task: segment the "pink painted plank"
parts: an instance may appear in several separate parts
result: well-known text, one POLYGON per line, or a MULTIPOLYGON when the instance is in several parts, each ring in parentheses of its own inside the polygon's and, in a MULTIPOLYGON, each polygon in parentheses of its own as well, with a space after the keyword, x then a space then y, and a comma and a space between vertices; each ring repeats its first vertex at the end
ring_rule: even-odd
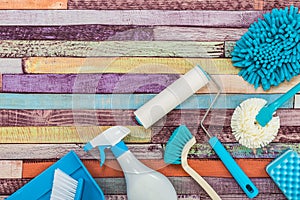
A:
POLYGON ((103 25, 77 25, 73 26, 2 26, 0 30, 0 40, 63 40, 86 41, 95 41, 114 40, 114 41, 131 40, 149 41, 153 40, 153 28, 148 26, 125 26, 103 25))

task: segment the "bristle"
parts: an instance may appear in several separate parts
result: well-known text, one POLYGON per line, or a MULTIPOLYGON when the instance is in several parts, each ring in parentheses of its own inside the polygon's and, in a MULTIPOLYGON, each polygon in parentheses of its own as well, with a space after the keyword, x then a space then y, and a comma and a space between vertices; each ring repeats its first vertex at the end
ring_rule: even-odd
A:
POLYGON ((175 129, 167 143, 165 150, 164 156, 164 160, 166 163, 173 164, 181 164, 181 154, 184 147, 187 142, 193 138, 193 136, 189 130, 185 125, 182 125, 175 129))
POLYGON ((276 136, 278 132, 280 126, 280 122, 279 117, 273 117, 267 125, 263 127, 258 123, 256 121, 256 117, 259 111, 264 107, 267 102, 266 100, 257 98, 251 98, 242 102, 235 110, 232 116, 231 120, 231 124, 232 132, 238 142, 244 146, 251 148, 260 148, 265 146, 271 142, 276 136))
POLYGON ((53 185, 51 195, 50 200, 74 200, 76 194, 77 184, 78 186, 78 181, 77 181, 65 173, 61 170, 60 169, 56 169, 54 175, 53 185))
POLYGON ((295 76, 299 75, 300 71, 300 66, 298 63, 298 56, 300 53, 300 45, 299 41, 300 37, 300 14, 298 14, 298 8, 290 5, 290 8, 286 7, 285 9, 273 9, 271 13, 264 14, 264 19, 258 19, 258 21, 253 23, 245 34, 237 41, 232 54, 232 58, 233 66, 242 68, 242 70, 239 74, 248 82, 256 88, 261 85, 264 90, 268 90, 273 86, 277 86, 282 82, 291 80, 295 76))

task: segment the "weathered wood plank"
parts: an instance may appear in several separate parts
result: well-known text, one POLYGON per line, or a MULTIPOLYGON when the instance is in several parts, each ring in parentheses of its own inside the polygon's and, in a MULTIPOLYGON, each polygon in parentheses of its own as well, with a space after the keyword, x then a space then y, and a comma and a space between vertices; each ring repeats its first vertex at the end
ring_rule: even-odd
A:
POLYGON ((25 73, 57 73, 61 74, 80 73, 156 73, 171 74, 178 73, 183 74, 198 64, 206 71, 211 74, 237 74, 240 70, 232 65, 231 59, 226 59, 218 58, 214 59, 196 58, 173 58, 151 57, 109 57, 87 58, 61 57, 31 57, 23 59, 24 69, 25 73))
POLYGON ((30 179, 23 179, 21 178, 15 179, 1 178, 0 181, 0 194, 3 195, 9 195, 13 193, 24 185, 30 181, 30 179))
POLYGON ((153 27, 145 26, 126 26, 92 25, 75 25, 73 26, 2 26, 0 30, 0 40, 62 40, 85 41, 97 41, 112 40, 116 41, 129 40, 134 40, 149 41, 153 40, 153 27))
MULTIPOLYGON (((272 143, 263 148, 254 149, 250 149, 243 146, 237 143, 225 143, 224 145, 228 152, 235 158, 275 158, 279 156, 282 152, 289 148, 294 150, 299 153, 300 153, 300 144, 298 143, 272 143)), ((189 153, 189 158, 219 158, 208 144, 204 144, 196 143, 191 149, 189 153)))
MULTIPOLYGON (((188 194, 189 195, 200 195, 204 197, 207 195, 202 188, 190 177, 168 177, 170 181, 171 181, 177 192, 177 194, 182 195, 188 194)), ((231 178, 204 177, 205 180, 215 189, 218 194, 222 195, 226 195, 230 194, 232 195, 243 194, 243 191, 239 187, 235 180, 231 178)), ((126 184, 124 178, 96 178, 96 181, 102 189, 105 194, 126 194, 126 184)), ((256 185, 260 192, 260 194, 269 194, 271 193, 276 194, 280 194, 281 192, 275 184, 270 178, 252 178, 253 183, 256 185)))
MULTIPOLYGON (((0 133, 1 143, 85 143, 92 139, 105 130, 110 127, 106 126, 89 126, 87 127, 83 126, 76 126, 71 127, 0 127, 0 133)), ((130 143, 149 143, 151 139, 151 130, 146 130, 140 126, 130 126, 128 127, 132 132, 123 140, 130 143)))
MULTIPOLYGON (((300 127, 298 126, 288 126, 283 127, 281 126, 276 137, 273 141, 274 142, 289 143, 299 143, 300 141, 300 127)), ((218 127, 206 125, 207 130, 209 127, 210 133, 211 133, 217 136, 219 140, 225 143, 237 142, 235 138, 232 133, 231 127, 229 126, 220 126, 218 127)), ((159 143, 159 144, 167 142, 169 138, 176 128, 177 127, 154 127, 152 128, 153 134, 152 139, 152 143, 159 143)), ((195 127, 189 127, 189 129, 199 143, 203 143, 208 142, 208 138, 201 128, 197 128, 197 126, 195 127)))
POLYGON ((230 58, 232 57, 231 54, 233 50, 236 43, 235 41, 225 41, 225 47, 224 45, 225 51, 225 56, 226 58, 230 58))
POLYGON ((21 9, 23 10, 28 9, 67 9, 67 5, 68 1, 66 0, 21 0, 23 1, 16 0, 9 0, 11 1, 4 0, 0 0, 0 9, 16 9, 14 10, 21 9))
POLYGON ((12 160, 0 160, 0 178, 22 178, 22 161, 12 160))
POLYGON ((192 27, 187 27, 165 26, 159 26, 154 28, 154 40, 171 41, 173 40, 178 41, 231 41, 229 40, 234 41, 239 40, 242 35, 247 31, 247 29, 241 28, 214 28, 192 27))
MULTIPOLYGON (((75 151, 81 159, 99 159, 98 150, 94 149, 91 153, 84 152, 83 148, 83 144, 0 144, 0 150, 1 152, 0 159, 5 160, 10 159, 19 160, 24 159, 28 160, 33 159, 59 159, 71 150, 75 151)), ((230 152, 233 158, 275 158, 281 154, 285 150, 289 148, 299 153, 300 153, 300 143, 272 143, 267 146, 268 147, 256 149, 255 151, 242 146, 237 143, 225 143, 224 145, 226 149, 230 152)), ((163 159, 163 148, 161 144, 127 144, 131 152, 139 159, 163 159)), ((210 146, 206 143, 196 143, 191 149, 188 156, 193 159, 213 159, 218 158, 217 156, 210 146)), ((108 159, 113 159, 113 155, 108 150, 106 157, 108 159)))
MULTIPOLYGON (((74 126, 78 125, 83 126, 113 126, 117 125, 128 126, 134 126, 138 125, 132 110, 0 110, 0 127, 3 126, 74 126)), ((190 127, 198 126, 200 120, 204 115, 206 111, 204 108, 199 110, 174 110, 169 113, 164 120, 158 122, 154 125, 156 126, 175 127, 184 124, 190 127)), ((234 109, 229 109, 225 110, 221 109, 214 109, 209 114, 204 123, 205 125, 224 126, 230 126, 230 122, 234 109)), ((300 109, 279 109, 276 113, 281 118, 281 127, 294 126, 299 126, 300 116, 300 109)))
POLYGON ((0 58, 0 74, 12 73, 15 74, 23 73, 22 66, 22 59, 10 58, 0 58))
MULTIPOLYGON (((202 188, 190 177, 168 177, 174 186, 179 196, 179 199, 183 199, 187 200, 186 198, 190 199, 190 197, 202 197, 206 197, 206 195, 202 188)), ((246 197, 235 181, 231 178, 204 177, 205 179, 220 195, 225 197, 234 196, 246 197), (229 190, 231 194, 227 194, 229 190)), ((109 199, 114 196, 113 200, 118 200, 117 196, 121 196, 125 197, 122 200, 126 199, 126 183, 124 178, 97 178, 95 179, 99 186, 103 191, 109 199)), ((265 195, 269 195, 275 197, 280 195, 282 193, 280 191, 273 181, 269 178, 252 178, 253 183, 257 186, 260 191, 260 195, 256 198, 260 199, 265 195)), ((32 179, 0 179, 0 187, 1 195, 9 195, 11 194, 31 180, 32 179)))
MULTIPOLYGON (((1 127, 0 130, 1 142, 5 144, 16 143, 84 143, 95 137, 97 135, 103 131, 100 129, 105 127, 80 127, 80 125, 75 127, 1 127)), ((127 137, 125 141, 131 143, 148 143, 159 144, 166 143, 173 132, 178 127, 153 127, 150 129, 145 130, 140 126, 131 126, 129 127, 132 131, 129 137, 127 137)), ((290 143, 299 143, 300 139, 299 135, 300 131, 300 127, 288 126, 290 127, 281 127, 277 136, 273 142, 290 143)), ((210 127, 212 133, 217 134, 221 142, 228 143, 237 142, 232 134, 231 127, 225 126, 227 127, 210 127)), ((189 129, 195 136, 199 143, 207 143, 208 139, 203 130, 195 127, 189 129)))
POLYGON ((2 26, 0 30, 0 40, 62 40, 85 41, 120 41, 124 40, 143 41, 150 41, 154 40, 159 41, 223 41, 236 41, 248 30, 244 28, 213 28, 193 27, 159 26, 155 27, 151 26, 134 26, 130 25, 128 26, 106 25, 74 25, 72 26, 2 26))
POLYGON ((297 7, 300 7, 300 2, 296 0, 287 0, 283 1, 273 0, 264 0, 263 3, 263 9, 266 10, 272 10, 274 8, 283 8, 287 6, 293 5, 297 7))
MULTIPOLYGON (((99 152, 97 148, 93 149, 88 153, 83 150, 84 144, 0 144, 0 149, 1 153, 0 158, 1 160, 10 159, 18 160, 18 159, 22 160, 27 159, 25 160, 34 159, 58 159, 62 157, 70 151, 72 150, 76 152, 80 159, 99 159, 99 152)), ((139 159, 163 159, 163 152, 162 145, 158 144, 127 144, 130 151, 139 159)), ((106 155, 106 159, 114 159, 114 158, 111 152, 107 150, 106 155)))
MULTIPOLYGON (((99 93, 103 94, 126 93, 136 93, 156 94, 160 92, 180 77, 181 76, 177 74, 111 74, 51 74, 27 75, 5 74, 2 77, 2 92, 23 93, 93 93, 91 94, 99 93)), ((300 82, 300 76, 293 78, 290 82, 286 82, 280 85, 280 87, 274 87, 265 93, 262 88, 254 89, 253 85, 248 84, 243 78, 237 75, 212 75, 222 86, 222 93, 229 94, 249 94, 272 93, 284 93, 286 92, 300 82)), ((196 93, 203 94, 211 93, 211 90, 206 87, 201 89, 196 93)))
MULTIPOLYGON (((90 109, 137 109, 155 96, 155 94, 79 94, 32 94, 30 95, 14 93, 0 93, 1 104, 0 105, 0 109, 71 109, 75 110, 90 109)), ((266 99, 268 102, 272 102, 277 99, 280 95, 276 94, 221 94, 215 104, 215 108, 226 109, 231 109, 235 108, 243 101, 249 98, 253 98, 254 97, 266 99)), ((175 109, 205 109, 210 106, 213 95, 207 94, 200 94, 192 96, 175 109)), ((290 99, 283 104, 281 108, 293 108, 293 99, 290 99)))
POLYGON ((151 25, 196 26, 223 27, 247 27, 263 15, 264 11, 211 11, 191 10, 183 11, 161 10, 69 10, 65 11, 59 10, 44 10, 46 11, 35 10, 31 11, 27 10, 20 10, 16 11, 0 11, 0 17, 1 15, 0 24, 3 26, 49 26, 74 25, 91 24, 114 25, 151 25))
MULTIPOLYGON (((256 197, 254 197, 258 200, 275 200, 273 199, 280 200, 286 200, 286 198, 282 193, 278 194, 272 194, 274 193, 266 194, 261 194, 261 193, 256 197)), ((211 198, 206 194, 200 195, 194 194, 196 195, 186 195, 182 194, 184 195, 178 195, 178 200, 211 200, 211 198)), ((227 194, 225 195, 218 195, 220 196, 222 200, 248 200, 249 198, 244 194, 227 194)), ((127 196, 125 195, 105 195, 106 199, 107 200, 127 200, 127 196)))
POLYGON ((146 3, 142 0, 127 0, 117 3, 113 1, 101 0, 100 1, 96 0, 70 0, 68 6, 69 9, 88 9, 111 10, 145 10, 262 10, 263 1, 251 0, 247 1, 237 0, 239 1, 233 0, 221 0, 216 3, 214 0, 163 0, 149 1, 146 3))
POLYGON ((295 97, 295 101, 294 106, 296 108, 300 108, 300 95, 296 95, 295 97))
MULTIPOLYGON (((98 42, 80 41, 64 41, 36 40, 32 41, 20 40, 2 40, 0 43, 0 57, 14 57, 14 58, 35 56, 52 57, 70 56, 73 57, 86 57, 109 56, 115 57, 118 56, 141 56, 174 57, 196 57, 203 58, 224 57, 224 42, 204 42, 160 41, 102 41, 98 42)), ((1 10, 0 15, 1 17, 1 10)))
MULTIPOLYGON (((225 167, 221 161, 217 160, 211 160, 193 159, 189 161, 189 165, 198 173, 202 176, 221 177, 227 178, 232 177, 225 167)), ((99 161, 93 160, 83 160, 83 162, 91 174, 94 178, 113 177, 122 177, 124 176, 119 165, 116 160, 106 160, 106 163, 100 169, 99 161)), ((264 178, 269 177, 264 168, 274 159, 236 159, 237 164, 241 167, 248 176, 252 178, 256 177, 259 178, 264 178)), ((153 169, 157 170, 163 174, 167 176, 183 176, 185 177, 189 175, 182 169, 181 165, 171 165, 165 164, 163 160, 141 160, 143 163, 153 169)), ((54 163, 53 161, 28 161, 24 160, 23 163, 23 171, 22 178, 33 178, 54 163)))

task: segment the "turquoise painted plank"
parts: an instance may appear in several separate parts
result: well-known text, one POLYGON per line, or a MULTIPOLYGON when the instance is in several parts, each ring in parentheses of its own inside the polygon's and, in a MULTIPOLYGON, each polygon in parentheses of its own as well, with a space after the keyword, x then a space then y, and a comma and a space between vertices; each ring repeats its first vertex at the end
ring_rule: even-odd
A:
MULTIPOLYGON (((0 109, 137 109, 156 95, 153 94, 28 94, 6 93, 0 93, 0 109)), ((243 100, 254 97, 266 99, 268 102, 272 102, 280 96, 280 94, 245 94, 241 95, 231 94, 222 94, 219 98, 216 104, 215 108, 230 109, 236 108, 243 100)), ((199 94, 191 97, 181 105, 176 108, 179 109, 205 109, 209 107, 211 100, 215 95, 203 94, 199 94)), ((281 108, 293 108, 293 99, 289 99, 281 108)))

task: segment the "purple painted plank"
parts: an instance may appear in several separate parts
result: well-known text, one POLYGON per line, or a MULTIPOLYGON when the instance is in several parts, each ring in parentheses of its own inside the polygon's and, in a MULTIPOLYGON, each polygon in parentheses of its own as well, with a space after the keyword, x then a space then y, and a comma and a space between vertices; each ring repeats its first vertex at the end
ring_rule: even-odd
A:
POLYGON ((180 77, 176 74, 66 74, 68 75, 60 74, 49 74, 27 75, 8 74, 4 74, 2 78, 2 92, 9 92, 32 93, 99 93, 103 94, 118 93, 158 93, 177 79, 180 77))
POLYGON ((1 26, 0 31, 0 40, 63 40, 86 41, 97 41, 112 40, 117 41, 128 40, 153 41, 153 28, 146 26, 127 26, 93 25, 76 25, 74 26, 52 26, 48 27, 40 26, 1 26))

